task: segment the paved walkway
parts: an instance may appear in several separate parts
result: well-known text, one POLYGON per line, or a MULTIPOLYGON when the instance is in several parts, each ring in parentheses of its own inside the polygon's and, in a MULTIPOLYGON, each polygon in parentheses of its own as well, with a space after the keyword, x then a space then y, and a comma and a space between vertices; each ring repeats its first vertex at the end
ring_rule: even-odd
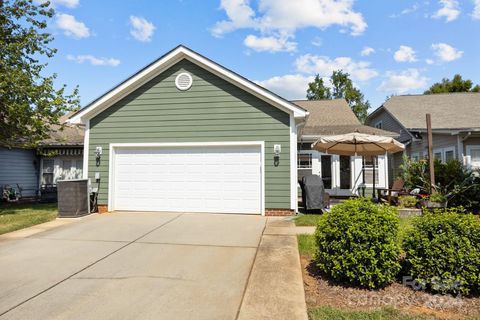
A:
POLYGON ((2 236, 0 243, 0 319, 307 319, 302 278, 295 235, 270 234, 271 228, 287 227, 274 219, 256 216, 209 214, 124 212, 104 215, 93 215, 71 223, 59 223, 59 227, 36 227, 37 232, 23 230, 23 236, 2 236))

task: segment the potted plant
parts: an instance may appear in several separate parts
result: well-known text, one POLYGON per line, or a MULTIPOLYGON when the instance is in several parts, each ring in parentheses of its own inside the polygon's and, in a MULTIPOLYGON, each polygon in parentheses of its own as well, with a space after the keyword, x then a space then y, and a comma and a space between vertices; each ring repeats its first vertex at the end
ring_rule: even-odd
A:
POLYGON ((445 208, 447 207, 448 199, 446 196, 438 192, 433 192, 429 197, 424 199, 422 205, 423 206, 429 208, 445 208))
POLYGON ((403 196, 399 196, 398 201, 399 207, 404 208, 414 208, 417 206, 418 202, 418 200, 416 196, 410 195, 405 195, 403 196))

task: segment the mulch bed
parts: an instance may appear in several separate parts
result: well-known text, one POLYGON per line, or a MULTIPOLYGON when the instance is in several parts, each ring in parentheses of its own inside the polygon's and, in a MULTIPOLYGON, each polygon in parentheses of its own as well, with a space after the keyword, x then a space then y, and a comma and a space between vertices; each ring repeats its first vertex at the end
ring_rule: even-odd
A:
POLYGON ((315 265, 309 256, 301 256, 301 260, 303 272, 305 293, 307 306, 310 308, 324 306, 350 310, 370 310, 379 309, 383 307, 393 307, 407 314, 423 316, 429 319, 463 319, 467 317, 472 317, 480 319, 480 297, 456 297, 449 295, 431 294, 424 291, 413 290, 412 288, 402 284, 400 281, 380 290, 370 290, 354 288, 339 284, 333 283, 327 279, 315 265))

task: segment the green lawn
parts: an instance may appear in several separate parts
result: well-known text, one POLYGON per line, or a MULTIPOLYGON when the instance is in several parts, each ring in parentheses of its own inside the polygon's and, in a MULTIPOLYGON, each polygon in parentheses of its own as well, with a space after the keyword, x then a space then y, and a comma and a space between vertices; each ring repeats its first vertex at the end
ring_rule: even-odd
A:
POLYGON ((316 226, 318 221, 322 215, 320 214, 299 214, 294 220, 296 226, 316 226))
POLYGON ((306 256, 313 257, 313 256, 315 252, 315 239, 314 235, 304 234, 299 234, 297 236, 299 252, 300 255, 304 255, 306 256))
POLYGON ((314 320, 388 320, 417 320, 424 319, 426 318, 415 316, 409 316, 404 314, 397 310, 390 308, 386 308, 378 310, 372 311, 347 311, 335 308, 329 307, 319 307, 317 308, 313 308, 308 311, 309 315, 309 319, 314 320))
POLYGON ((35 225, 53 220, 57 217, 57 204, 12 204, 14 205, 3 206, 5 205, 0 206, 0 234, 1 234, 25 228, 35 225))
POLYGON ((414 217, 400 217, 400 223, 398 239, 398 243, 401 244, 405 235, 408 230, 412 228, 412 225, 414 217))

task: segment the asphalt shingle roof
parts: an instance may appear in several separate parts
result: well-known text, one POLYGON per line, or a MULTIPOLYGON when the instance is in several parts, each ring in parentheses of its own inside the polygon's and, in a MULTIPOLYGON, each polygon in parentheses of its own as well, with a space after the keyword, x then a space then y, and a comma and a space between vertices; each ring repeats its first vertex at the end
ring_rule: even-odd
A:
POLYGON ((433 129, 451 129, 480 128, 480 93, 449 93, 447 94, 415 95, 394 96, 383 104, 384 108, 394 116, 406 129, 426 129, 426 114, 430 112, 431 116, 433 129))
MULTIPOLYGON (((40 145, 45 146, 82 146, 84 142, 84 132, 83 127, 76 125, 72 125, 66 124, 61 131, 61 126, 57 125, 52 125, 49 134, 49 138, 45 139, 41 141, 40 145)), ((60 123, 65 123, 68 119, 69 115, 65 115, 60 118, 60 123)))
POLYGON ((292 102, 307 110, 310 114, 306 123, 302 131, 302 135, 314 136, 327 135, 334 135, 350 133, 357 131, 361 133, 371 134, 395 137, 399 135, 396 133, 375 128, 368 126, 362 125, 344 99, 335 99, 331 100, 294 100, 292 102))

